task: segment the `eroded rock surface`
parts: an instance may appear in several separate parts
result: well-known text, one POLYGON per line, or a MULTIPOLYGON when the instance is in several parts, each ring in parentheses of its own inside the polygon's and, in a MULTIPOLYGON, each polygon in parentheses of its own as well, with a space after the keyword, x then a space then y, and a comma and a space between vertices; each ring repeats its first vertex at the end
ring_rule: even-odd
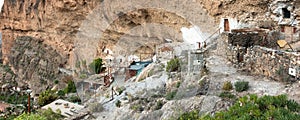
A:
POLYGON ((17 38, 15 43, 12 49, 10 58, 9 58, 11 66, 12 66, 14 73, 16 73, 19 80, 19 82, 23 82, 28 83, 29 87, 33 89, 34 91, 35 92, 39 93, 41 91, 54 84, 54 80, 58 79, 60 74, 59 71, 59 67, 65 67, 63 66, 66 62, 66 57, 68 56, 63 56, 56 50, 50 46, 46 44, 45 44, 43 40, 24 36, 26 37, 21 37, 17 38))

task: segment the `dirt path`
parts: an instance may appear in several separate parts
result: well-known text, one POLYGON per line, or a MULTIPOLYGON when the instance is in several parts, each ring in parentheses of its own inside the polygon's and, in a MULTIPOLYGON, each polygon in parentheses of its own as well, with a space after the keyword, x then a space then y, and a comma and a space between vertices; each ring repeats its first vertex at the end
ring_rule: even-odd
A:
MULTIPOLYGON (((223 51, 222 49, 222 42, 215 42, 219 44, 214 49, 210 50, 209 55, 210 56, 206 59, 207 63, 208 70, 210 71, 209 78, 211 80, 209 94, 216 95, 217 95, 222 92, 222 88, 223 84, 225 81, 229 81, 233 84, 237 81, 248 81, 250 87, 248 91, 236 94, 240 96, 247 94, 256 94, 260 96, 263 95, 274 95, 287 94, 291 100, 292 99, 293 99, 300 103, 300 83, 298 82, 291 84, 288 85, 283 83, 274 81, 268 78, 261 76, 249 75, 248 73, 244 73, 240 72, 237 68, 233 67, 234 65, 227 60, 224 55, 226 54, 224 49, 223 51)), ((221 40, 221 37, 220 39, 217 40, 221 40)))

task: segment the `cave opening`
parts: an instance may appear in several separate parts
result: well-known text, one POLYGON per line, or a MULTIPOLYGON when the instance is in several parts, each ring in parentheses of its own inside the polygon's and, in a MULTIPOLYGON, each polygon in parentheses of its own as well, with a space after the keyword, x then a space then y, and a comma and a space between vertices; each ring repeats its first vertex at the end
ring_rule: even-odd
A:
POLYGON ((285 18, 290 18, 291 16, 291 12, 286 8, 282 8, 283 16, 285 18))

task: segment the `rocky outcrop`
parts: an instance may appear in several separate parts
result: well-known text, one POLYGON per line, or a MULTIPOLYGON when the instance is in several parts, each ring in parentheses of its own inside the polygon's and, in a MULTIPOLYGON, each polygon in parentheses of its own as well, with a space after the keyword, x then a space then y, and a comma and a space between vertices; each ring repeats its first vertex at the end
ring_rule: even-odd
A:
POLYGON ((252 22, 261 20, 265 20, 266 17, 265 16, 266 12, 268 12, 268 5, 274 0, 216 0, 198 0, 208 12, 211 15, 215 17, 217 21, 220 20, 221 17, 227 17, 236 18, 244 22, 252 22))
POLYGON ((10 50, 14 44, 14 40, 19 36, 31 36, 45 40, 44 42, 58 51, 59 53, 71 56, 71 53, 73 49, 73 39, 78 29, 81 22, 85 17, 100 1, 98 0, 93 0, 89 1, 83 0, 5 0, 4 5, 0 14, 0 32, 2 32, 3 38, 3 49, 2 47, 4 62, 7 63, 8 61, 8 56, 10 56, 10 50))
POLYGON ((9 57, 10 63, 13 69, 14 73, 16 73, 18 78, 18 82, 24 82, 28 84, 31 89, 38 93, 41 91, 54 84, 54 80, 58 79, 59 81, 60 79, 59 67, 64 67, 63 65, 67 62, 66 59, 67 56, 63 56, 59 54, 57 50, 56 50, 50 46, 44 43, 44 41, 40 39, 35 39, 31 37, 20 37, 16 39, 16 40, 11 52, 11 56, 9 57))

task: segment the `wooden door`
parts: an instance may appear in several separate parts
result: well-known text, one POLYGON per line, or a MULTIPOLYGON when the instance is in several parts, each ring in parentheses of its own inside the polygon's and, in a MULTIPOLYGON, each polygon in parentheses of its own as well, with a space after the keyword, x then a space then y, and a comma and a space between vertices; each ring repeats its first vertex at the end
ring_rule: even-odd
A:
POLYGON ((230 31, 229 20, 228 19, 224 19, 224 31, 228 31, 226 32, 230 31))

